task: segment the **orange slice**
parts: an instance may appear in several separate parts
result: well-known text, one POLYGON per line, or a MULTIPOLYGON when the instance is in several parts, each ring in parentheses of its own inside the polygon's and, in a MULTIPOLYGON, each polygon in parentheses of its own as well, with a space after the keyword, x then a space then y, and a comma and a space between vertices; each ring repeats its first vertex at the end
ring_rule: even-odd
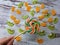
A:
POLYGON ((13 12, 15 11, 15 7, 13 5, 11 8, 12 13, 13 12))
POLYGON ((31 6, 27 6, 26 9, 28 12, 31 10, 31 6))
POLYGON ((36 12, 39 12, 40 11, 40 7, 38 6, 36 6, 36 12))
POLYGON ((14 21, 15 24, 19 24, 20 22, 21 21, 17 19, 15 20, 14 21))
POLYGON ((16 17, 12 15, 9 17, 13 20, 16 20, 16 17))
POLYGON ((50 22, 50 24, 53 20, 54 19, 50 17, 49 19, 48 17, 48 22, 50 22))
POLYGON ((46 7, 45 6, 44 4, 41 4, 41 7, 42 9, 46 7))
POLYGON ((42 14, 47 14, 48 12, 48 10, 46 9, 42 11, 42 14))
POLYGON ((44 43, 44 40, 42 39, 37 39, 37 43, 42 44, 44 43))
POLYGON ((22 40, 22 37, 18 36, 14 39, 16 39, 17 42, 18 40, 18 42, 22 40))
POLYGON ((52 9, 51 12, 51 13, 54 17, 56 14, 56 10, 52 9))
POLYGON ((46 25, 46 22, 44 22, 40 24, 42 25, 40 26, 46 27, 47 23, 46 25))
POLYGON ((18 9, 16 9, 16 13, 19 14, 21 14, 21 11, 18 9))
POLYGON ((28 2, 26 2, 23 4, 27 7, 28 6, 28 2))
POLYGON ((44 19, 44 15, 39 15, 41 16, 38 16, 39 21, 40 20, 44 19))

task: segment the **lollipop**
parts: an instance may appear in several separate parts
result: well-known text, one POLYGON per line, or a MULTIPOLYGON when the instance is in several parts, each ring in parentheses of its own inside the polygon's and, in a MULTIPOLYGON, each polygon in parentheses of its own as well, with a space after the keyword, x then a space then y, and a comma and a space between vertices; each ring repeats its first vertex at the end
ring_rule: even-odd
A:
POLYGON ((29 19, 29 17, 26 21, 25 28, 28 32, 29 30, 32 31, 28 33, 33 34, 37 31, 39 32, 40 30, 40 22, 35 19, 29 19), (28 24, 28 25, 27 26, 27 24, 28 24))

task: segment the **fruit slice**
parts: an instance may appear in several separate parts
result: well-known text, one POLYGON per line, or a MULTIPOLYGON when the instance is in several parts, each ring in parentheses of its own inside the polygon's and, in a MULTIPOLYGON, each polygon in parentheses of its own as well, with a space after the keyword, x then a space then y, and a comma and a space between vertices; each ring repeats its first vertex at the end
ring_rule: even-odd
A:
POLYGON ((51 18, 48 18, 48 22, 51 23, 52 23, 53 19, 54 18, 49 17, 51 18))
POLYGON ((15 11, 15 7, 13 5, 11 8, 12 13, 13 12, 15 11))
POLYGON ((16 9, 16 13, 19 14, 21 14, 21 11, 18 9, 16 9))
POLYGON ((56 10, 52 9, 51 12, 51 13, 54 17, 56 14, 56 10))
POLYGON ((47 23, 46 25, 46 22, 42 22, 41 25, 42 27, 46 27, 47 23))
POLYGON ((21 2, 18 4, 18 8, 21 8, 23 6, 23 2, 21 2))
POLYGON ((45 18, 49 18, 51 15, 49 13, 45 15, 45 18))
POLYGON ((35 12, 36 11, 32 10, 30 12, 31 16, 34 16, 35 12))
POLYGON ((54 24, 58 23, 58 18, 56 18, 53 20, 54 24))
POLYGON ((28 17, 28 15, 26 15, 22 16, 23 19, 27 19, 28 17))
POLYGON ((38 34, 41 36, 45 36, 46 34, 47 33, 43 30, 41 30, 38 34))
POLYGON ((33 25, 32 30, 30 33, 30 34, 34 34, 35 32, 35 27, 33 25))
POLYGON ((48 12, 48 10, 46 9, 42 11, 42 14, 47 14, 48 12))
POLYGON ((48 29, 53 30, 55 29, 55 26, 54 25, 50 25, 49 24, 48 29))
POLYGON ((15 38, 17 42, 21 41, 22 39, 22 37, 20 36, 18 36, 15 38))
POLYGON ((16 20, 16 17, 12 15, 9 17, 13 20, 16 20))
POLYGON ((50 39, 54 39, 56 36, 56 34, 54 33, 52 33, 48 35, 49 40, 50 39))
POLYGON ((39 21, 40 20, 44 19, 44 15, 39 15, 41 16, 38 16, 39 21))
POLYGON ((44 42, 44 40, 39 38, 37 40, 38 45, 39 44, 43 44, 44 42))
POLYGON ((46 7, 45 6, 42 2, 41 7, 42 9, 46 7))
POLYGON ((26 2, 23 4, 27 7, 28 6, 28 2, 26 2))
POLYGON ((31 16, 34 16, 34 13, 32 12, 30 12, 31 16))
POLYGON ((38 0, 32 0, 33 5, 34 4, 37 4, 38 2, 38 0))
POLYGON ((28 12, 31 10, 31 6, 27 6, 26 9, 28 12))
POLYGON ((38 13, 40 11, 40 7, 38 6, 36 6, 36 12, 38 13))
POLYGON ((18 31, 21 33, 25 31, 24 30, 20 28, 18 31))
POLYGON ((14 21, 15 24, 19 24, 20 22, 21 21, 17 19, 15 20, 14 21))
POLYGON ((11 27, 15 25, 11 22, 7 21, 8 26, 12 26, 11 27))
POLYGON ((8 29, 8 33, 10 34, 14 34, 16 32, 14 30, 8 29))

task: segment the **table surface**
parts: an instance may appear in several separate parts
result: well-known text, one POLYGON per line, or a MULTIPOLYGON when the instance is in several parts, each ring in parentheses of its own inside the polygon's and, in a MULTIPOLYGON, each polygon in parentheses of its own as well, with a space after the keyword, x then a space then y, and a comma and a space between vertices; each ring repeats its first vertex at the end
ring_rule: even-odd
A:
MULTIPOLYGON (((9 16, 10 12, 9 9, 3 8, 3 7, 0 7, 0 38, 2 38, 2 37, 10 36, 7 32, 5 28, 6 27, 6 22, 9 16)), ((60 38, 56 38, 52 40, 45 39, 45 41, 43 45, 60 45, 60 38)), ((57 1, 49 1, 49 2, 52 2, 53 4, 57 4, 52 6, 54 6, 54 9, 56 9, 57 12, 57 14, 59 14, 59 15, 57 15, 59 18, 60 19, 60 0, 57 0, 57 1)), ((21 42, 16 42, 15 40, 14 45, 40 45, 34 42, 31 42, 31 41, 21 41, 21 42)), ((13 5, 13 3, 9 1, 0 1, 1 3, 0 4, 5 4, 9 2, 10 4, 9 5, 13 5)), ((57 30, 55 32, 57 32, 60 33, 60 25, 59 24, 60 24, 60 20, 59 20, 59 23, 56 26, 57 27, 57 30)), ((23 1, 28 1, 28 0, 23 0, 23 1)), ((16 33, 14 34, 15 37, 16 33)), ((44 3, 45 1, 43 1, 44 3)), ((31 2, 31 0, 30 1, 31 2)), ((48 4, 48 3, 47 4, 48 4)))

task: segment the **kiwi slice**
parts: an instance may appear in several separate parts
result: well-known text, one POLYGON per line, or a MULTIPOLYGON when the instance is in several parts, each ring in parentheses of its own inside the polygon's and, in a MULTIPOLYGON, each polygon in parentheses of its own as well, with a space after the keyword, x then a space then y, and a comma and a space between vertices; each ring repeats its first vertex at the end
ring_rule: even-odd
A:
POLYGON ((16 32, 14 30, 8 29, 8 33, 10 34, 14 34, 16 32))

